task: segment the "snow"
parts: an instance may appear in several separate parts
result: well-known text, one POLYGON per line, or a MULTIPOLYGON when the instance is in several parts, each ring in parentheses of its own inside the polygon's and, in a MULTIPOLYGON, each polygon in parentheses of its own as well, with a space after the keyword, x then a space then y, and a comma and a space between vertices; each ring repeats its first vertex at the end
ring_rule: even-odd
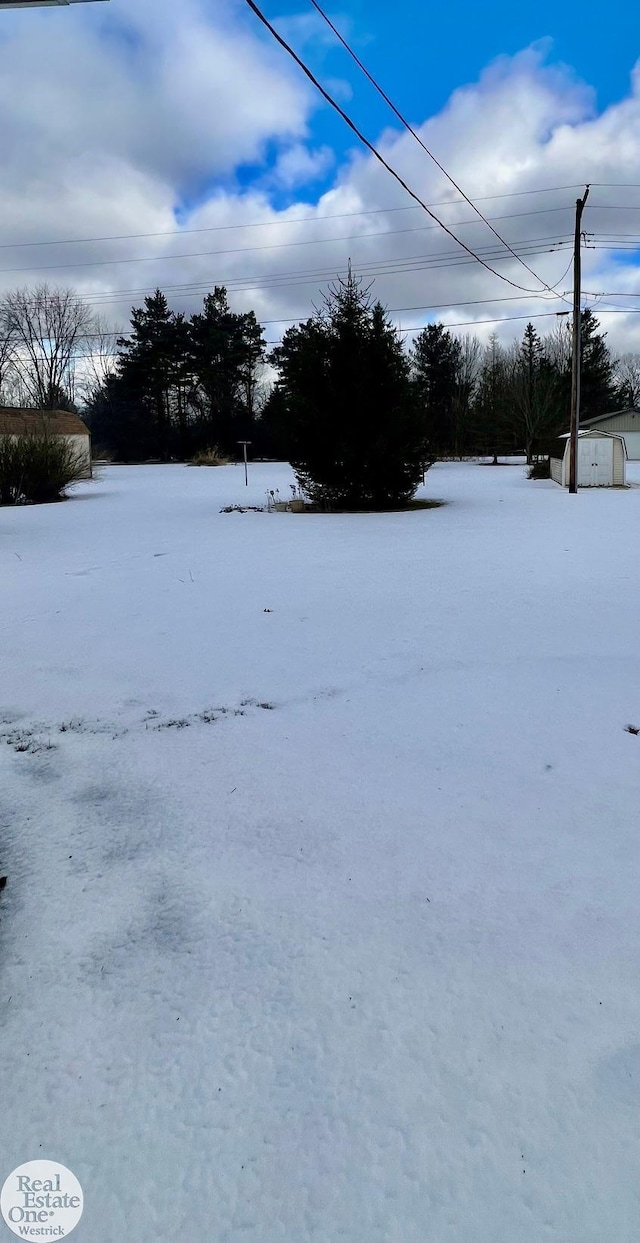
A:
POLYGON ((435 465, 421 494, 448 502, 440 508, 401 514, 322 515, 219 513, 224 504, 261 504, 269 487, 286 494, 293 475, 284 465, 251 465, 248 489, 241 468, 110 467, 66 504, 0 511, 0 871, 10 878, 0 898, 0 1180, 21 1163, 42 1157, 62 1162, 80 1178, 86 1200, 77 1243, 380 1243, 636 1243, 640 1233, 638 1126, 640 1051, 638 868, 640 741, 623 727, 640 724, 637 565, 640 487, 569 494, 549 481, 528 482, 522 467, 435 465))

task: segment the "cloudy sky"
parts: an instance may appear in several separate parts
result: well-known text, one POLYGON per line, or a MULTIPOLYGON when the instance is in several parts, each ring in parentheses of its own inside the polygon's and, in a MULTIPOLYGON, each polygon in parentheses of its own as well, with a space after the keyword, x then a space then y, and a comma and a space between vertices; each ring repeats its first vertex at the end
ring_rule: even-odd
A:
POLYGON ((583 225, 589 246, 583 253, 585 304, 594 306, 617 351, 640 350, 640 288, 640 55, 640 43, 619 0, 603 8, 585 0, 577 22, 572 7, 543 0, 520 11, 497 1, 434 6, 419 1, 347 0, 329 14, 447 170, 524 262, 513 257, 379 99, 307 0, 260 0, 263 10, 404 180, 499 276, 483 267, 438 227, 359 143, 254 17, 244 0, 111 0, 60 8, 0 11, 0 109, 2 140, 0 191, 0 290, 47 283, 75 287, 113 326, 126 327, 131 307, 160 285, 176 310, 192 311, 213 284, 226 284, 236 309, 254 308, 276 342, 290 319, 308 316, 329 279, 353 261, 405 331, 437 319, 484 337, 497 328, 504 341, 520 334, 529 316, 542 333, 553 328, 571 285, 570 263, 575 201, 588 181, 592 187, 583 225))

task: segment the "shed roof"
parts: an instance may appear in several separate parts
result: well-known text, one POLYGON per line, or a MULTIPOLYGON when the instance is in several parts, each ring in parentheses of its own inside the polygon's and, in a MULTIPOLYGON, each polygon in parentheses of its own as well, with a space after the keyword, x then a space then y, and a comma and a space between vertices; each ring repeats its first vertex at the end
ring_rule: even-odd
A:
POLYGON ((0 435, 21 435, 40 432, 45 430, 54 435, 90 435, 89 430, 78 415, 67 411, 57 410, 50 411, 35 409, 8 407, 0 407, 0 435))
POLYGON ((581 425, 585 427, 591 427, 609 420, 609 419, 616 418, 627 415, 640 415, 640 407, 636 406, 629 406, 617 410, 611 411, 605 414, 583 418, 580 419, 581 425))
MULTIPOLYGON (((578 437, 602 438, 603 437, 614 439, 624 440, 624 434, 620 432, 609 432, 603 429, 595 428, 590 428, 586 429, 580 428, 577 433, 578 437)), ((559 439, 566 440, 570 438, 572 433, 568 432, 560 435, 559 439)))

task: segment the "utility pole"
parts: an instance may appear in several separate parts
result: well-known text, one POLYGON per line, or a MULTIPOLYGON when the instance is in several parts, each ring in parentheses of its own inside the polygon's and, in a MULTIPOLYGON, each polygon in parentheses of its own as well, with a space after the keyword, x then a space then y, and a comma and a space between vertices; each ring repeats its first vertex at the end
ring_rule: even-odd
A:
POLYGON ((570 424, 570 460, 569 493, 577 493, 578 438, 580 409, 581 352, 581 222, 590 187, 586 184, 584 196, 576 200, 576 212, 574 250, 573 330, 572 335, 572 374, 570 424))

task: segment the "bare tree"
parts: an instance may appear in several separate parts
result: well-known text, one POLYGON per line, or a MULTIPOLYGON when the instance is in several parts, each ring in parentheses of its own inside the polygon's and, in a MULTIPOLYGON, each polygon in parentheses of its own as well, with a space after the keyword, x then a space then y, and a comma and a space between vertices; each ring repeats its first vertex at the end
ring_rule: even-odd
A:
POLYGON ((477 391, 482 365, 482 347, 477 337, 466 334, 458 339, 460 348, 457 360, 455 384, 452 407, 454 439, 454 456, 461 456, 468 451, 472 422, 473 403, 477 391))
POLYGON ((572 340, 571 335, 571 322, 563 317, 558 319, 553 330, 543 338, 544 353, 550 364, 555 370, 559 374, 569 370, 571 361, 572 340))
POLYGON ((91 310, 74 291, 66 289, 51 289, 45 284, 31 290, 18 290, 5 295, 0 303, 0 335, 9 342, 10 361, 26 403, 38 409, 53 409, 63 400, 73 400, 77 362, 83 355, 95 329, 95 318, 91 310))
POLYGON ((10 404, 10 396, 13 389, 14 376, 11 358, 12 352, 11 343, 9 338, 4 331, 0 327, 0 405, 6 405, 10 404))
POLYGON ((640 405, 640 353, 626 353, 614 361, 614 380, 620 396, 620 401, 622 405, 636 406, 640 405))
POLYGON ((93 319, 90 345, 81 361, 76 359, 75 389, 84 404, 90 404, 103 388, 108 378, 115 373, 118 354, 117 341, 120 333, 112 330, 102 318, 96 315, 93 319))

